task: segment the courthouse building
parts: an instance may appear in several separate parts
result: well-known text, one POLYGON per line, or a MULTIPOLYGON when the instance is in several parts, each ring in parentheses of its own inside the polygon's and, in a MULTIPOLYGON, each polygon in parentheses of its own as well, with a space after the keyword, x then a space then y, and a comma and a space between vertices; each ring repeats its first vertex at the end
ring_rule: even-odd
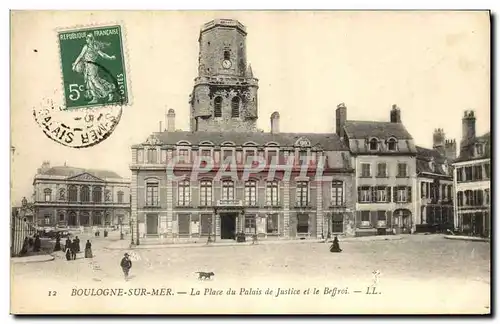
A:
POLYGON ((151 134, 144 143, 132 146, 132 164, 131 202, 133 222, 137 221, 138 238, 158 238, 162 237, 194 239, 211 236, 216 240, 233 239, 240 233, 268 238, 321 238, 333 233, 353 235, 355 230, 353 210, 354 198, 352 183, 353 168, 348 148, 335 133, 280 133, 280 115, 277 111, 270 116, 271 132, 257 130, 258 108, 258 82, 247 60, 246 41, 247 29, 237 20, 217 19, 205 24, 200 31, 198 76, 194 80, 193 90, 189 98, 190 131, 175 130, 175 111, 169 109, 166 131, 151 134), (197 166, 207 167, 206 161, 196 165, 200 158, 209 160, 211 169, 198 175, 192 173, 197 166), (227 160, 235 174, 218 176, 227 166, 227 160), (258 169, 245 178, 244 173, 250 167, 258 169), (320 182, 316 176, 320 171, 324 177, 320 182), (185 179, 177 179, 172 176, 186 175, 185 179))
POLYGON ((453 163, 454 169, 454 184, 456 189, 455 198, 455 226, 461 231, 471 234, 489 236, 491 235, 491 193, 490 189, 491 175, 491 136, 489 132, 481 136, 476 136, 476 119, 474 111, 465 111, 462 120, 462 137, 459 156, 453 163))
POLYGON ((456 140, 446 139, 443 129, 438 128, 433 132, 433 145, 432 149, 417 146, 417 207, 416 228, 417 232, 444 232, 448 229, 452 230, 454 226, 453 196, 454 198, 452 161, 456 159, 457 151, 456 140))
POLYGON ((57 226, 79 227, 106 226, 115 226, 121 224, 128 225, 130 212, 130 180, 121 177, 113 171, 84 169, 67 166, 51 166, 46 160, 38 170, 33 182, 34 190, 34 204, 36 223, 40 226, 50 227, 57 226))

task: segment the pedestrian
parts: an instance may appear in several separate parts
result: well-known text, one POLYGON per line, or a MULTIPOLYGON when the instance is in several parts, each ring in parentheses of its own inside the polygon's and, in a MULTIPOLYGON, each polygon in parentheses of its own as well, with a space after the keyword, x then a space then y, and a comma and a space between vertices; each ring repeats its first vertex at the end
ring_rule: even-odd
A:
POLYGON ((34 245, 33 251, 35 252, 39 252, 41 248, 41 241, 39 236, 38 234, 35 236, 34 245))
POLYGON ((87 242, 85 246, 85 258, 91 258, 93 257, 92 254, 91 244, 89 240, 87 240, 87 242))
POLYGON ((337 253, 342 252, 342 249, 340 249, 338 238, 336 235, 335 237, 332 244, 330 248, 330 252, 337 253))
POLYGON ((65 249, 64 249, 65 251, 71 247, 71 241, 68 236, 65 242, 65 249))
POLYGON ((59 234, 58 236, 57 234, 56 241, 54 248, 54 252, 57 251, 61 251, 61 246, 59 234))
POLYGON ((23 242, 22 248, 20 252, 20 255, 25 255, 28 251, 29 244, 29 240, 26 236, 23 242))
POLYGON ((121 261, 120 265, 124 274, 125 279, 127 280, 128 278, 129 272, 132 266, 132 263, 129 257, 129 254, 125 252, 124 256, 121 261))
POLYGON ((30 237, 28 241, 29 247, 33 247, 34 243, 34 238, 32 237, 30 237))
POLYGON ((67 261, 74 260, 73 255, 72 257, 72 252, 71 248, 67 247, 69 248, 66 248, 66 259, 67 261))
POLYGON ((76 260, 77 245, 76 240, 77 239, 74 239, 71 245, 71 256, 72 260, 76 260))
POLYGON ((104 234, 103 232, 105 238, 106 237, 108 236, 108 232, 107 229, 104 229, 104 234))
POLYGON ((81 249, 80 251, 80 240, 77 235, 74 240, 75 246, 75 251, 76 253, 80 253, 81 249))

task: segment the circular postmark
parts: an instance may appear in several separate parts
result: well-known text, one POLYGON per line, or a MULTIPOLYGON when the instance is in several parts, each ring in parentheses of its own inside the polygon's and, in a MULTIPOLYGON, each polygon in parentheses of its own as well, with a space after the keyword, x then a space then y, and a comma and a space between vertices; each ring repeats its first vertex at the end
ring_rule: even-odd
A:
MULTIPOLYGON (((109 137, 115 129, 120 121, 123 109, 127 102, 123 89, 123 82, 102 65, 96 62, 86 61, 87 69, 93 69, 101 83, 97 87, 107 86, 107 90, 96 88, 101 92, 92 91, 91 87, 96 87, 95 83, 91 85, 78 85, 74 93, 82 96, 86 95, 88 105, 83 107, 69 108, 64 104, 50 99, 45 100, 40 106, 33 109, 33 113, 35 120, 47 137, 64 146, 75 148, 82 148, 94 146, 109 137)), ((54 93, 54 98, 65 98, 57 89, 54 93)), ((75 67, 75 71, 81 72, 81 66, 75 67)))

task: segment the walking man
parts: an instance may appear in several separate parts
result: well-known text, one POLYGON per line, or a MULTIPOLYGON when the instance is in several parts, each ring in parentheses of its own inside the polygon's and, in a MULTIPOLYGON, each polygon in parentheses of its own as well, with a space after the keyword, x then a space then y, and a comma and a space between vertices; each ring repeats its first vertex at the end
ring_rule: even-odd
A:
POLYGON ((120 265, 124 274, 125 280, 129 279, 128 278, 129 272, 132 266, 132 263, 129 257, 129 253, 125 253, 124 256, 121 261, 120 265))

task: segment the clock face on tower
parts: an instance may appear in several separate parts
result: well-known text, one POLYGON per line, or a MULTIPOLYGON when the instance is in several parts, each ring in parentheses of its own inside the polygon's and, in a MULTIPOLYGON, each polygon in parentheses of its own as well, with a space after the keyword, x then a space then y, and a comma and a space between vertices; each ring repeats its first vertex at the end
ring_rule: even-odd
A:
POLYGON ((232 64, 230 60, 223 60, 222 64, 223 68, 228 69, 232 66, 232 64))

